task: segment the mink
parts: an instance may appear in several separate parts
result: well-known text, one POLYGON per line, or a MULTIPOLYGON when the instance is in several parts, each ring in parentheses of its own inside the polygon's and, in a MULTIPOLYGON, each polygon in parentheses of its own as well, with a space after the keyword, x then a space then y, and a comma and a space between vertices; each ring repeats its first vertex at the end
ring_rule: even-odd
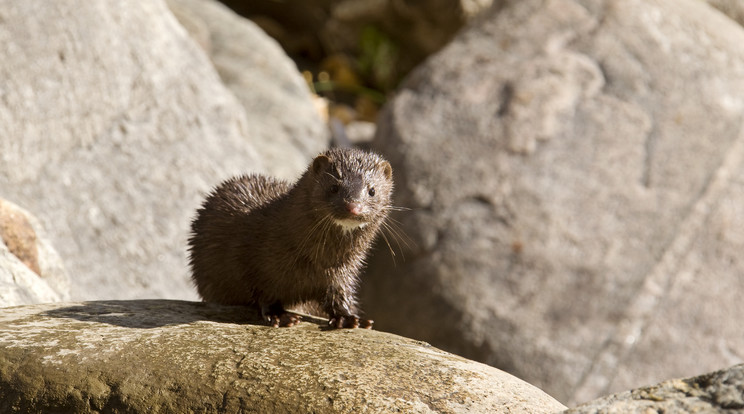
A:
POLYGON ((378 154, 351 148, 333 148, 317 156, 295 184, 258 174, 238 176, 228 179, 211 191, 193 220, 188 244, 193 281, 201 297, 208 302, 256 307, 270 326, 292 326, 300 321, 300 317, 289 310, 306 303, 315 304, 326 313, 332 328, 371 328, 373 321, 360 318, 356 297, 360 273, 371 245, 384 224, 390 210, 393 189, 392 166, 378 154))

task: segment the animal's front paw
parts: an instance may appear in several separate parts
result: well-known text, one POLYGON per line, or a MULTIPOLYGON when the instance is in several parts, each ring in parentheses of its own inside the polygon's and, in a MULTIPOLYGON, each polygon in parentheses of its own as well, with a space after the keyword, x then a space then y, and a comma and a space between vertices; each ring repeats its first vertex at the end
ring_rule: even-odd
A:
POLYGON ((338 316, 332 317, 329 321, 329 326, 334 329, 344 329, 342 328, 352 329, 356 328, 371 329, 374 322, 373 320, 359 318, 358 316, 354 315, 348 315, 344 316, 338 316))
POLYGON ((293 313, 287 312, 282 312, 284 313, 266 315, 268 325, 275 327, 290 327, 299 324, 301 321, 301 317, 293 313))

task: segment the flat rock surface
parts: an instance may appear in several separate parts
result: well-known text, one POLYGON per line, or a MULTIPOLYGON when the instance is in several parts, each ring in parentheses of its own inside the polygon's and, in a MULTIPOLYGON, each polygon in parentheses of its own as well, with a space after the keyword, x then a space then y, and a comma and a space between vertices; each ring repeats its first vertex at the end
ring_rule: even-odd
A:
POLYGON ((500 370, 438 350, 424 343, 373 330, 325 330, 307 322, 293 328, 273 328, 246 322, 258 316, 248 309, 189 302, 156 300, 71 303, 5 308, 0 314, 0 412, 64 411, 69 412, 111 411, 126 412, 315 412, 319 413, 398 412, 435 412, 552 413, 566 408, 538 389, 500 370))
POLYGON ((410 75, 382 114, 373 146, 392 162, 396 183, 396 205, 412 209, 395 216, 414 243, 403 259, 384 254, 374 255, 362 285, 364 310, 381 329, 427 341, 446 350, 494 365, 536 384, 569 405, 669 378, 684 377, 744 362, 741 316, 744 312, 744 235, 744 134, 744 29, 702 1, 676 0, 631 1, 525 0, 501 2, 410 75))

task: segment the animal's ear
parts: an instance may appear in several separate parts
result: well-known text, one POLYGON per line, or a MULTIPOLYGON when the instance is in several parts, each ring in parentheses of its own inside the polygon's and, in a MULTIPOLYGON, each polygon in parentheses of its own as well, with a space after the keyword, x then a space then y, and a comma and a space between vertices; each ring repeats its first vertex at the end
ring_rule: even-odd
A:
POLYGON ((331 162, 329 158, 325 155, 318 155, 314 160, 312 166, 313 171, 316 175, 323 172, 327 169, 331 162))
POLYGON ((383 161, 380 165, 381 168, 383 172, 387 179, 391 179, 392 177, 392 168, 388 161, 383 161))

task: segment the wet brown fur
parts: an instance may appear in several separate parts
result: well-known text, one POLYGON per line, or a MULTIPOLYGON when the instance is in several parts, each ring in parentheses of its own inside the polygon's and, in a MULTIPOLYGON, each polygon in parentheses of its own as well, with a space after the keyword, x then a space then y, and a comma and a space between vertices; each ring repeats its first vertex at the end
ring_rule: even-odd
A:
POLYGON ((295 184, 260 175, 245 175, 232 178, 222 183, 209 194, 193 221, 189 247, 192 278, 204 301, 233 305, 257 306, 272 324, 285 310, 307 302, 316 302, 339 327, 358 324, 356 297, 359 273, 364 263, 367 252, 390 210, 393 186, 391 165, 378 155, 360 150, 335 148, 319 155, 295 184), (353 228, 345 228, 335 223, 334 219, 358 220, 366 224, 353 228), (357 215, 349 214, 350 202, 362 204, 364 211, 357 215), (374 188, 374 195, 370 195, 370 188, 374 188))

